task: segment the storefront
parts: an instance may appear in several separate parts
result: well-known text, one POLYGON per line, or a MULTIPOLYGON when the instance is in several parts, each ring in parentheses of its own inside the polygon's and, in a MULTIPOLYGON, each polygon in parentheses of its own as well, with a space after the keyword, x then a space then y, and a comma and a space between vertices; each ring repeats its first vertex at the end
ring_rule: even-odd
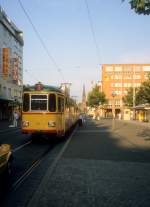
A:
POLYGON ((140 121, 149 122, 150 122, 150 105, 148 104, 141 104, 143 105, 136 106, 135 109, 136 120, 140 121))

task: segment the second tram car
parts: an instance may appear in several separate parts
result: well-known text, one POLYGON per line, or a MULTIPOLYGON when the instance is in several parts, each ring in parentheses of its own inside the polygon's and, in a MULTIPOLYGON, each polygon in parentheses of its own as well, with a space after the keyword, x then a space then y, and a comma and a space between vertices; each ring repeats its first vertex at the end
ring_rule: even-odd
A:
POLYGON ((78 109, 77 105, 73 99, 69 98, 69 96, 65 94, 62 90, 56 87, 44 85, 39 82, 39 83, 34 86, 30 86, 25 88, 23 94, 22 120, 22 132, 25 133, 29 133, 33 134, 38 133, 43 133, 54 134, 58 136, 63 136, 78 120, 78 109))

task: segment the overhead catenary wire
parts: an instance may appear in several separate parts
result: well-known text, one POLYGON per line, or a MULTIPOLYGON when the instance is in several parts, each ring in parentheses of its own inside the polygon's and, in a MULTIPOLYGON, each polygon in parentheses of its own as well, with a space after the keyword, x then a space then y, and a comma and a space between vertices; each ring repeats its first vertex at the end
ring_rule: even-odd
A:
POLYGON ((27 69, 23 70, 28 74, 30 78, 34 79, 36 82, 40 82, 39 78, 38 80, 35 76, 33 76, 31 72, 30 73, 27 69))
POLYGON ((97 41, 94 28, 92 18, 89 7, 88 2, 88 0, 84 0, 88 16, 90 27, 91 32, 93 39, 96 50, 97 58, 99 66, 100 65, 102 60, 101 61, 101 56, 99 46, 97 42, 97 41))
POLYGON ((18 0, 20 6, 24 13, 31 25, 34 31, 42 46, 49 58, 55 66, 63 81, 64 81, 64 77, 61 70, 58 66, 58 65, 53 57, 46 46, 46 45, 38 31, 32 21, 28 13, 24 7, 21 1, 22 0, 18 0))

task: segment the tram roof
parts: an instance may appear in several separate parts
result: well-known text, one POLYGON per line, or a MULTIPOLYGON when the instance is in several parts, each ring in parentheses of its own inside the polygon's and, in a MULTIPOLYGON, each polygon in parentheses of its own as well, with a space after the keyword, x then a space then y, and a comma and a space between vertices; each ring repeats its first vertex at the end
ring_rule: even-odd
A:
MULTIPOLYGON (((55 86, 45 85, 44 84, 42 90, 38 90, 41 91, 50 91, 54 92, 63 93, 64 95, 64 92, 59 88, 55 86)), ((29 86, 24 86, 24 91, 39 91, 35 89, 35 85, 31 85, 29 86)))

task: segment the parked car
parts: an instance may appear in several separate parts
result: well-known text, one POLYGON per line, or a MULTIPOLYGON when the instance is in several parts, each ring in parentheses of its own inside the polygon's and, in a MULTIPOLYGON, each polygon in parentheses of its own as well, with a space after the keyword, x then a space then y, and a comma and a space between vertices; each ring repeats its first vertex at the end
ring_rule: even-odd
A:
POLYGON ((8 175, 9 175, 11 170, 10 166, 11 164, 12 159, 12 155, 11 146, 8 144, 0 144, 0 176, 5 175, 3 176, 8 175))

